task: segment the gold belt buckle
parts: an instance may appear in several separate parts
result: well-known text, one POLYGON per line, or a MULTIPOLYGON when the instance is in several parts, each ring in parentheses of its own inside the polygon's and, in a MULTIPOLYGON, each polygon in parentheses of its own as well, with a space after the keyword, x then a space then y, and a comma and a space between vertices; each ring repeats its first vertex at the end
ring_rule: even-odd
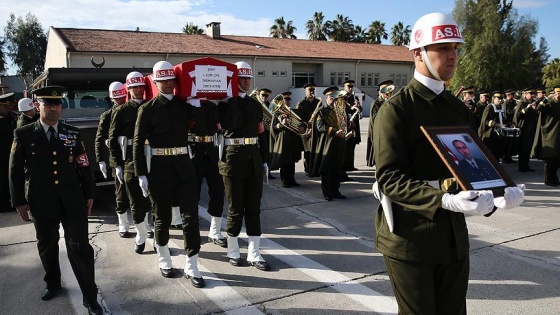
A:
POLYGON ((183 152, 183 148, 181 147, 176 149, 177 153, 175 154, 182 154, 183 152))
POLYGON ((234 138, 236 139, 233 139, 234 144, 236 145, 240 144, 240 142, 238 138, 234 138))
POLYGON ((163 150, 159 148, 158 148, 156 152, 156 155, 163 155, 164 154, 164 150, 163 150))

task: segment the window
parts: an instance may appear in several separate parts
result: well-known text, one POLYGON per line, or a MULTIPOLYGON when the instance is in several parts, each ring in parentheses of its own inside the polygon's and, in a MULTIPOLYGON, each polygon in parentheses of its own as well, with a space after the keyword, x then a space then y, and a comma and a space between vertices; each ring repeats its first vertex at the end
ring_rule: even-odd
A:
POLYGON ((266 76, 265 75, 265 71, 264 70, 260 70, 257 72, 257 76, 262 77, 266 76))
POLYGON ((304 87, 302 86, 308 83, 316 83, 315 80, 315 75, 314 73, 302 72, 293 72, 292 75, 292 86, 297 88, 298 87, 304 87))
POLYGON ((285 77, 287 76, 287 71, 281 71, 280 74, 280 76, 285 77))
POLYGON ((334 86, 336 81, 336 74, 335 72, 331 72, 330 75, 330 86, 334 86))
POLYGON ((372 78, 373 78, 373 74, 372 73, 368 73, 368 75, 367 86, 370 87, 373 85, 372 78))
POLYGON ((272 74, 271 74, 273 77, 278 76, 278 71, 272 71, 272 74))
POLYGON ((402 86, 406 86, 408 83, 408 79, 407 74, 402 74, 401 78, 402 84, 402 86))
POLYGON ((375 73, 374 76, 374 85, 375 87, 379 86, 380 80, 380 75, 379 73, 375 73))
POLYGON ((401 74, 396 74, 395 82, 396 86, 403 86, 402 82, 401 81, 401 74))
POLYGON ((366 81, 367 75, 366 73, 361 73, 360 80, 360 86, 365 87, 365 86, 369 86, 370 85, 366 85, 366 81))

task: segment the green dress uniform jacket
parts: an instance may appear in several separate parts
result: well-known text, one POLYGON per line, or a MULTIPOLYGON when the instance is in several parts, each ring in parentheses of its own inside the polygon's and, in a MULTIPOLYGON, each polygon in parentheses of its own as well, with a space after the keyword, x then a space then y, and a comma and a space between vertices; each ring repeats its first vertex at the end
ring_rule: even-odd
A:
POLYGON ((527 171, 529 168, 529 161, 536 130, 537 114, 536 109, 529 105, 529 103, 525 98, 517 105, 514 116, 514 122, 520 130, 520 135, 518 145, 519 155, 518 160, 519 171, 527 171))
MULTIPOLYGON (((503 138, 501 134, 501 126, 499 126, 500 123, 499 114, 494 108, 494 104, 489 104, 485 108, 481 117, 481 120, 478 131, 478 134, 484 143, 490 150, 497 159, 501 158, 503 154, 503 138)), ((503 123, 503 116, 502 121, 503 123)))
POLYGON ((370 109, 369 123, 368 128, 368 138, 366 154, 366 158, 367 166, 373 167, 375 164, 374 154, 373 141, 373 136, 374 122, 379 110, 381 106, 385 101, 380 95, 378 98, 372 102, 370 109))
POLYGON ((16 126, 16 128, 18 128, 34 122, 38 120, 39 118, 39 114, 37 114, 32 117, 29 116, 22 113, 21 113, 18 118, 16 126))
POLYGON ((560 102, 554 101, 540 107, 539 110, 535 139, 533 144, 532 155, 539 158, 560 158, 560 102))
POLYGON ((445 263, 454 259, 462 259, 468 256, 469 246, 468 233, 464 215, 439 208, 444 191, 431 186, 425 181, 440 180, 453 177, 419 127, 421 126, 474 126, 475 122, 473 115, 462 102, 447 90, 437 95, 413 78, 409 84, 382 105, 374 124, 374 141, 376 168, 376 177, 381 191, 392 200, 392 207, 394 218, 394 232, 389 231, 381 206, 377 209, 375 226, 376 234, 375 242, 377 250, 386 256, 408 261, 432 263, 445 263))
POLYGON ((280 119, 277 114, 274 114, 272 122, 272 128, 271 137, 274 137, 274 141, 270 142, 275 144, 271 150, 272 152, 270 164, 273 169, 293 163, 298 162, 301 158, 301 153, 303 146, 302 137, 289 129, 280 123, 280 119))
MULTIPOLYGON (((294 112, 299 115, 303 122, 311 123, 310 124, 309 128, 314 128, 313 124, 310 120, 312 115, 318 106, 320 106, 321 102, 320 98, 315 98, 311 101, 305 98, 298 102, 295 107, 294 112)), ((306 137, 303 144, 304 150, 309 152, 313 150, 312 141, 311 137, 306 137)))
POLYGON ((92 173, 79 130, 75 127, 59 122, 58 131, 57 147, 52 149, 42 126, 38 121, 32 124, 16 129, 10 160, 10 190, 14 207, 29 204, 33 217, 40 219, 55 219, 60 217, 63 211, 62 207, 57 207, 58 203, 51 201, 58 196, 62 202, 64 208, 75 215, 86 215, 86 199, 93 199, 95 186, 92 173), (25 187, 25 169, 27 169, 29 189, 26 194, 25 187))
POLYGON ((97 162, 105 161, 108 156, 107 146, 105 144, 105 140, 108 139, 108 134, 111 122, 113 111, 118 107, 114 106, 109 109, 101 114, 95 139, 95 153, 97 162))
POLYGON ((11 207, 9 187, 8 174, 9 166, 10 148, 12 144, 14 136, 14 130, 16 127, 16 122, 17 118, 14 113, 10 111, 7 116, 0 116, 0 212, 14 211, 11 207))

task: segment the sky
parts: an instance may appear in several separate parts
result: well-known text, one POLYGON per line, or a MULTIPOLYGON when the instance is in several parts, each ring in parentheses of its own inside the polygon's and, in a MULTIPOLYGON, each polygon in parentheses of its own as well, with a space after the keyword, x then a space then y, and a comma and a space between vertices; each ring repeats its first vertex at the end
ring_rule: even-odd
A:
MULTIPOLYGON (((360 0, 346 1, 342 0, 302 1, 287 0, 279 1, 255 0, 221 0, 145 0, 59 0, 55 1, 35 0, 0 0, 0 36, 3 36, 11 12, 17 17, 24 17, 28 12, 36 16, 44 29, 48 31, 49 27, 133 30, 139 27, 141 31, 170 32, 180 32, 185 24, 191 22, 203 29, 210 22, 221 22, 221 35, 269 36, 269 28, 273 25, 276 18, 283 17, 286 22, 290 21, 297 29, 295 33, 298 39, 307 39, 305 25, 308 20, 312 19, 314 12, 322 12, 326 20, 334 20, 338 14, 349 17, 355 25, 359 25, 366 30, 371 22, 378 20, 384 23, 389 34, 392 26, 399 22, 412 27, 417 19, 422 15, 433 12, 451 14, 456 0, 360 0)), ((513 0, 513 4, 520 16, 528 15, 539 22, 538 36, 532 40, 538 44, 540 37, 545 37, 549 47, 550 58, 560 58, 560 36, 556 35, 557 25, 555 18, 560 4, 560 0, 513 0)), ((8 73, 13 75, 15 70, 10 66, 8 73)), ((390 37, 382 43, 389 44, 390 37)))

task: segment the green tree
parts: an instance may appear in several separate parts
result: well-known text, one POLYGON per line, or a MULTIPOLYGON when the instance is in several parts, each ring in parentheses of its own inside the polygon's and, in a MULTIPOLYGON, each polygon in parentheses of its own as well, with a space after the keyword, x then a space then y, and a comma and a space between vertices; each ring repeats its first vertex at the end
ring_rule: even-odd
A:
POLYGON ((366 42, 368 43, 375 44, 381 44, 382 39, 388 39, 388 34, 386 31, 385 27, 385 23, 381 23, 383 22, 376 20, 378 21, 373 21, 369 26, 367 32, 367 38, 366 42))
POLYGON ((315 12, 312 19, 308 20, 306 24, 307 33, 310 40, 326 41, 329 33, 330 25, 330 21, 324 22, 324 17, 322 12, 315 12))
POLYGON ((6 72, 6 58, 4 54, 4 48, 3 50, 4 45, 4 41, 3 38, 0 37, 0 75, 4 75, 6 72))
POLYGON ((509 88, 522 88, 541 84, 542 70, 549 56, 547 54, 548 47, 545 40, 541 39, 538 45, 532 41, 537 32, 538 26, 537 21, 527 16, 519 17, 510 0, 456 0, 453 15, 461 30, 465 44, 461 47, 457 70, 450 87, 455 90, 465 82, 493 90, 501 90, 509 88))
POLYGON ((274 38, 295 39, 297 38, 294 34, 297 29, 297 28, 292 25, 294 21, 290 21, 286 22, 282 16, 276 19, 275 20, 274 25, 270 27, 270 36, 274 38))
POLYGON ((183 27, 182 32, 189 35, 200 35, 205 33, 206 32, 197 25, 195 25, 191 22, 189 22, 183 27))
POLYGON ((391 29, 391 43, 396 46, 404 46, 409 44, 410 42, 410 35, 411 31, 410 29, 410 25, 404 26, 403 22, 398 22, 398 23, 394 25, 391 29))
POLYGON ((353 33, 351 37, 350 42, 361 43, 365 43, 367 39, 367 35, 365 29, 364 31, 360 25, 356 25, 354 28, 353 33))
POLYGON ((551 62, 544 66, 542 70, 542 81, 545 86, 549 89, 552 88, 557 85, 560 84, 560 59, 558 58, 554 58, 551 62))
POLYGON ((336 19, 331 21, 330 24, 329 38, 334 41, 345 42, 350 42, 354 34, 355 28, 353 23, 351 19, 340 14, 336 15, 336 19))
POLYGON ((47 42, 47 37, 36 17, 29 12, 23 20, 20 16, 16 20, 16 16, 12 13, 5 29, 5 41, 7 50, 7 54, 17 68, 17 74, 22 76, 31 75, 34 79, 43 71, 45 59, 47 42))

